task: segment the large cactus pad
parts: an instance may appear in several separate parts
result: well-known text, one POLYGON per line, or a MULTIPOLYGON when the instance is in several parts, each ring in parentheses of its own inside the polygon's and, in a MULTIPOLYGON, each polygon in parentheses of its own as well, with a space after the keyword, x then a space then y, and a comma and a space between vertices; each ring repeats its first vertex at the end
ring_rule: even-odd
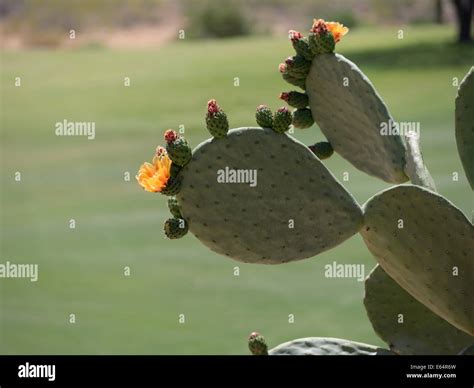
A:
POLYGON ((474 255, 474 227, 460 210, 442 196, 418 186, 400 185, 377 194, 364 205, 365 216, 365 225, 361 233, 368 248, 388 275, 420 302, 453 325, 469 334, 474 335, 474 255))
POLYGON ((389 125, 394 122, 385 105, 370 81, 355 64, 338 54, 325 54, 315 56, 308 76, 306 80, 306 91, 313 116, 318 125, 336 152, 352 163, 356 167, 371 175, 392 183, 401 183, 409 180, 404 172, 405 160, 405 147, 400 135, 381 135, 382 125, 389 125))
POLYGON ((458 95, 456 99, 455 121, 456 131, 456 139, 458 150, 466 175, 471 186, 474 191, 474 67, 471 68, 459 87, 458 95))
POLYGON ((364 305, 375 332, 387 343, 392 351, 404 355, 431 355, 457 354, 468 346, 474 343, 474 337, 459 330, 421 304, 389 277, 378 264, 365 281, 365 290, 364 305))
POLYGON ((177 196, 182 215, 189 223, 189 230, 202 242, 212 250, 240 261, 254 263, 277 264, 307 258, 334 247, 359 231, 363 222, 361 209, 354 199, 306 146, 286 134, 279 134, 270 129, 254 128, 238 128, 230 131, 225 138, 207 140, 194 149, 192 160, 182 171, 183 181, 181 191, 177 196), (254 173, 254 183, 245 182, 245 177, 249 178, 254 173), (241 178, 239 183, 232 180, 232 174, 241 178))
POLYGON ((269 351, 269 355, 392 355, 393 353, 388 350, 371 345, 342 339, 334 338, 311 337, 298 339, 281 344, 269 351))

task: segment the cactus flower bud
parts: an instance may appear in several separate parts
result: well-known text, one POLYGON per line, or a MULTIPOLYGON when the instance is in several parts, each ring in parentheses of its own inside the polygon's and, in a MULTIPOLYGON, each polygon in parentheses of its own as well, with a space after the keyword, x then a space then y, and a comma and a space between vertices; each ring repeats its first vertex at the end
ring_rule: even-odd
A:
POLYGON ((268 347, 265 340, 263 336, 257 332, 252 332, 254 333, 251 333, 248 339, 248 345, 249 349, 253 356, 254 355, 268 355, 268 347))
POLYGON ((256 110, 256 118, 257 124, 263 128, 272 128, 273 126, 273 115, 270 109, 265 105, 259 105, 256 110))
POLYGON ((215 99, 208 100, 206 119, 205 117, 207 128, 213 137, 220 138, 225 137, 229 129, 229 125, 228 120, 226 115, 217 103, 215 99))

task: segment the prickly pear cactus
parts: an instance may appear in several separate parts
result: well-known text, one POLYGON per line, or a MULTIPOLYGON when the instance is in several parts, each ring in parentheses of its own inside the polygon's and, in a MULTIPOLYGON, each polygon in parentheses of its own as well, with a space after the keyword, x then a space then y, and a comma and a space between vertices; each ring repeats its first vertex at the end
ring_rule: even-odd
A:
POLYGON ((269 355, 346 355, 394 355, 389 350, 366 344, 342 339, 334 338, 311 337, 298 339, 281 344, 269 351, 269 355))
POLYGON ((316 55, 312 63, 311 69, 306 80, 306 90, 314 119, 336 152, 349 161, 360 170, 391 183, 401 183, 409 180, 404 171, 406 148, 400 135, 384 135, 380 133, 384 125, 388 125, 394 121, 384 103, 370 81, 355 64, 338 54, 316 55))
POLYGON ((474 262, 472 252, 474 252, 474 227, 459 209, 443 197, 419 186, 401 185, 389 189, 375 195, 363 206, 365 222, 361 234, 368 248, 388 275, 420 302, 459 329, 474 336, 474 262))
POLYGON ((457 97, 455 103, 455 120, 456 140, 459 154, 467 177, 472 189, 474 190, 474 66, 470 70, 467 74, 460 85, 457 97))
POLYGON ((363 223, 361 210, 355 200, 307 147, 287 134, 282 134, 267 128, 238 128, 230 130, 225 138, 207 140, 194 149, 192 159, 182 170, 183 181, 181 189, 177 197, 183 217, 188 221, 190 230, 198 239, 212 250, 240 261, 254 263, 277 264, 310 257, 336 246, 359 231, 363 223))
POLYGON ((378 264, 372 271, 365 281, 365 292, 364 303, 368 316, 377 335, 388 344, 390 349, 399 355, 442 355, 457 354, 469 345, 474 345, 474 337, 462 332, 421 304, 389 277, 378 264))
POLYGON ((298 109, 294 112, 293 124, 298 128, 308 128, 315 121, 335 151, 359 169, 371 175, 391 183, 402 183, 411 178, 413 183, 434 189, 431 177, 422 160, 418 145, 413 144, 408 148, 385 104, 370 81, 356 65, 341 55, 333 53, 336 45, 349 30, 339 23, 315 19, 307 39, 301 33, 291 30, 289 36, 298 57, 307 62, 311 62, 311 66, 299 66, 296 73, 287 60, 278 67, 285 81, 305 89, 306 93, 292 92, 283 92, 280 97, 298 109), (411 150, 418 153, 412 155, 411 150))

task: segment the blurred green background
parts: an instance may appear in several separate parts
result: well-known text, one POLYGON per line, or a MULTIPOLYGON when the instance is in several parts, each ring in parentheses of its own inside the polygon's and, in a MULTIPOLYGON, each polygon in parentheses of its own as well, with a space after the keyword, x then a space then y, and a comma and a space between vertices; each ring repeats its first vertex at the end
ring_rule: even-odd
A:
MULTIPOLYGON (((204 124, 206 101, 215 97, 228 114, 232 127, 254 125, 254 109, 261 102, 275 108, 284 104, 276 98, 280 92, 290 89, 277 72, 278 63, 292 53, 284 28, 279 32, 263 32, 225 40, 170 39, 156 47, 109 47, 105 44, 82 44, 79 32, 76 47, 3 46, 1 62, 1 261, 39 264, 39 280, 35 284, 26 279, 0 279, 0 354, 116 354, 247 354, 246 337, 254 329, 263 333, 271 346, 297 337, 314 336, 340 337, 382 345, 373 331, 362 306, 363 284, 353 279, 328 279, 323 276, 325 263, 365 263, 367 273, 376 264, 358 235, 319 257, 280 266, 260 266, 239 263, 214 254, 190 234, 178 241, 165 240, 161 227, 168 214, 165 197, 143 192, 133 178, 140 164, 150 159, 165 129, 185 126, 185 135, 193 146, 208 137, 204 124), (64 120, 96 122, 96 138, 55 136, 55 122, 64 120), (69 219, 76 219, 76 229, 69 229, 69 219), (69 314, 76 314, 76 324, 69 323, 69 314), (14 181, 15 172, 21 172, 21 182, 14 181), (15 77, 21 77, 21 87, 15 86, 15 77), (179 323, 179 314, 185 314, 185 324, 179 323), (240 276, 233 276, 236 265, 240 268, 240 276), (130 86, 124 86, 124 77, 130 77, 130 86), (130 267, 130 276, 124 276, 124 267, 130 267), (239 77, 240 85, 234 86, 234 77, 239 77), (289 314, 294 314, 294 323, 289 323, 289 314)), ((474 62, 473 46, 455 44, 455 25, 407 25, 359 23, 340 43, 336 50, 356 62, 371 79, 398 121, 420 121, 424 156, 440 192, 471 216, 473 199, 456 150, 453 123, 455 89, 453 78, 461 79, 474 62), (459 181, 452 181, 453 172, 459 172, 459 181), (396 37, 401 28, 405 39, 396 37)), ((339 180, 349 171, 350 180, 343 183, 361 204, 387 185, 358 171, 336 154, 325 163, 339 180)), ((317 127, 295 132, 297 138, 308 144, 325 139, 317 127)), ((312 21, 305 16, 296 27, 306 30, 312 21)))

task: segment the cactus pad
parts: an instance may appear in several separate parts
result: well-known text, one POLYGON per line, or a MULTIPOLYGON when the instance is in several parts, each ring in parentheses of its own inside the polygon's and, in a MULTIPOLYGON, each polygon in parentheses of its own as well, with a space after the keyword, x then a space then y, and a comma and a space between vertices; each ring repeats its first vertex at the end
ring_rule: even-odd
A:
POLYGON ((401 183, 409 180, 404 171, 405 161, 405 148, 402 138, 398 135, 381 135, 381 124, 393 122, 387 108, 369 80, 360 70, 357 66, 339 54, 325 54, 315 56, 305 84, 313 117, 335 151, 359 169, 371 175, 392 183, 401 183))
POLYGON ((472 189, 474 190, 474 66, 470 70, 463 80, 459 88, 458 95, 456 99, 455 119, 456 139, 458 150, 465 172, 472 189))
POLYGON ((365 225, 361 232, 366 245, 388 275, 420 302, 453 325, 469 334, 474 336, 474 258, 472 254, 474 250, 474 227, 460 210, 442 196, 418 186, 408 185, 400 185, 381 192, 370 199, 364 206, 365 225))
POLYGON ((371 345, 351 341, 343 339, 316 337, 306 338, 298 339, 281 344, 269 351, 269 355, 354 355, 393 355, 393 353, 388 350, 371 345))
POLYGON ((365 292, 364 305, 375 332, 389 345, 390 349, 398 354, 407 355, 443 355, 456 354, 466 347, 474 343, 474 338, 456 328, 421 304, 389 277, 378 264, 365 281, 365 292))
POLYGON ((361 209, 353 198, 306 146, 286 134, 279 134, 270 129, 254 128, 239 128, 231 130, 223 139, 210 139, 200 144, 193 152, 193 159, 182 169, 183 181, 181 191, 177 197, 183 217, 189 222, 189 230, 202 242, 212 250, 240 261, 254 263, 276 264, 308 258, 336 246, 359 231, 363 222, 361 209), (250 173, 256 174, 253 187, 250 178, 250 173))

